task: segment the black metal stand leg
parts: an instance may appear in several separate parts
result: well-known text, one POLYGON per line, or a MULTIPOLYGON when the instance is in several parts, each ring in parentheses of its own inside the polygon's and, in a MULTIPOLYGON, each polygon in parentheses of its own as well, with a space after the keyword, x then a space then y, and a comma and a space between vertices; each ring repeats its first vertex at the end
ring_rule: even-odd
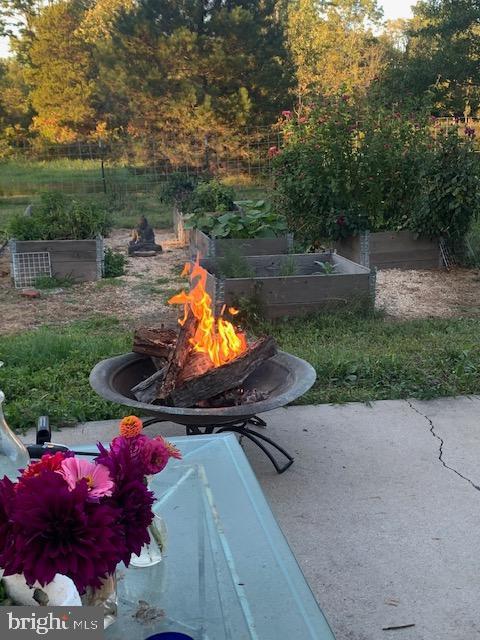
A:
POLYGON ((142 420, 143 428, 148 427, 154 424, 162 422, 166 422, 165 421, 164 419, 154 418, 149 418, 151 419, 146 419, 142 420))
MULTIPOLYGON (((251 425, 258 428, 266 428, 266 422, 257 416, 253 417, 245 421, 235 423, 215 425, 185 425, 186 433, 187 436, 203 435, 210 435, 214 433, 234 432, 240 435, 240 441, 245 437, 258 446, 269 459, 279 474, 283 473, 294 463, 294 458, 283 448, 274 441, 266 436, 256 431, 249 429, 247 425, 251 425), (287 462, 281 465, 268 447, 273 448, 286 458, 287 462)), ((143 428, 153 425, 158 422, 165 422, 165 420, 154 417, 143 421, 143 428)))
POLYGON ((284 473, 293 463, 294 459, 288 452, 275 442, 262 434, 251 430, 247 427, 230 425, 218 429, 217 433, 228 432, 237 432, 241 437, 245 437, 250 440, 259 447, 270 460, 275 468, 278 474, 284 473), (263 441, 278 451, 288 460, 284 465, 280 465, 277 460, 268 449, 264 446, 263 441))
POLYGON ((267 423, 262 419, 257 416, 254 416, 247 421, 247 423, 257 427, 263 428, 267 428, 267 423))

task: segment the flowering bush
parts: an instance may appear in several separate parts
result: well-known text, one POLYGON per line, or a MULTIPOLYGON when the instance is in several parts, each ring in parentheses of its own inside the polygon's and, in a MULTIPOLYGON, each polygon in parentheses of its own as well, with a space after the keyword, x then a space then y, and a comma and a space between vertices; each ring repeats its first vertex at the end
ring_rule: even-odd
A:
POLYGON ((4 570, 4 575, 23 574, 29 586, 38 581, 43 586, 51 582, 57 573, 71 577, 80 593, 84 593, 87 587, 100 587, 103 578, 112 573, 121 561, 128 565, 132 554, 139 554, 142 546, 149 541, 148 528, 153 519, 152 506, 155 498, 145 483, 145 476, 157 473, 164 469, 170 458, 180 458, 180 453, 169 443, 159 436, 153 439, 141 434, 141 421, 132 416, 122 420, 119 436, 113 440, 108 450, 99 443, 99 455, 92 461, 67 453, 45 454, 40 461, 32 462, 23 472, 15 484, 6 477, 0 480, 0 565, 4 570))
POLYGON ((321 238, 340 239, 367 229, 371 231, 411 229, 423 235, 435 235, 439 232, 457 235, 463 229, 466 210, 461 204, 463 196, 455 192, 455 177, 451 170, 452 165, 460 166, 465 157, 462 145, 468 145, 468 138, 460 142, 459 133, 451 133, 459 142, 455 146, 442 135, 435 135, 434 121, 425 113, 418 111, 415 115, 396 112, 354 100, 349 95, 343 94, 304 108, 300 116, 283 114, 281 123, 286 145, 273 160, 278 208, 287 216, 290 228, 295 229, 297 239, 312 245, 321 238), (432 205, 426 216, 425 199, 432 196, 432 183, 439 181, 456 198, 461 218, 447 215, 448 221, 432 205), (450 168, 442 159, 446 154, 450 159, 450 168))

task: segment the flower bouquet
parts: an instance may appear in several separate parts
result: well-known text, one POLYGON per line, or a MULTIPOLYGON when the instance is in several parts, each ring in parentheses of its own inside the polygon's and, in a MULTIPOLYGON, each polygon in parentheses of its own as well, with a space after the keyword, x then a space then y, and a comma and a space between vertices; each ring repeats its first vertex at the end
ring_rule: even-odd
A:
POLYGON ((39 604, 62 605, 99 604, 99 594, 112 592, 116 567, 122 562, 128 567, 133 555, 141 555, 142 547, 150 543, 149 529, 154 517, 152 506, 155 499, 146 482, 146 477, 162 471, 170 458, 181 458, 179 451, 160 436, 151 438, 141 434, 142 422, 133 415, 121 421, 119 436, 113 439, 108 449, 98 443, 99 454, 92 461, 69 452, 47 454, 24 469, 16 482, 4 477, 0 482, 0 566, 3 571, 2 588, 15 604, 39 604))

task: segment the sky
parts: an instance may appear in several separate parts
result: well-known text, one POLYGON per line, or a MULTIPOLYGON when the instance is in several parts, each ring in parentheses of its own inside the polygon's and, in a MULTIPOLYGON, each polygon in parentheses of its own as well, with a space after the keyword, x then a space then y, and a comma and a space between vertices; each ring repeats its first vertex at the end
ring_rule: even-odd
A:
POLYGON ((383 0, 378 3, 383 6, 385 19, 407 18, 412 16, 411 5, 415 5, 415 0, 383 0))
MULTIPOLYGON (((411 17, 411 5, 415 4, 415 0, 383 0, 378 3, 383 6, 385 18, 388 19, 411 17)), ((8 53, 8 43, 6 39, 0 37, 0 57, 5 57, 8 53)))

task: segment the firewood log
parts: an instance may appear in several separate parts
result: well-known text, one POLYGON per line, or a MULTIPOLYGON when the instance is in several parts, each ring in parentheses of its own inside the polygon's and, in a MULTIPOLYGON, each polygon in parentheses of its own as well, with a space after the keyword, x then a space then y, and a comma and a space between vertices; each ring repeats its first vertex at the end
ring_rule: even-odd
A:
POLYGON ((263 362, 277 353, 277 347, 273 337, 267 337, 254 342, 247 351, 230 362, 219 367, 212 368, 203 373, 184 380, 180 386, 172 387, 165 397, 168 405, 179 407, 193 407, 198 401, 208 399, 241 385, 248 376, 263 362))
POLYGON ((172 351, 175 347, 177 339, 177 333, 175 330, 162 328, 151 328, 141 327, 136 330, 134 336, 134 341, 132 351, 138 353, 157 358, 169 358, 172 351))

